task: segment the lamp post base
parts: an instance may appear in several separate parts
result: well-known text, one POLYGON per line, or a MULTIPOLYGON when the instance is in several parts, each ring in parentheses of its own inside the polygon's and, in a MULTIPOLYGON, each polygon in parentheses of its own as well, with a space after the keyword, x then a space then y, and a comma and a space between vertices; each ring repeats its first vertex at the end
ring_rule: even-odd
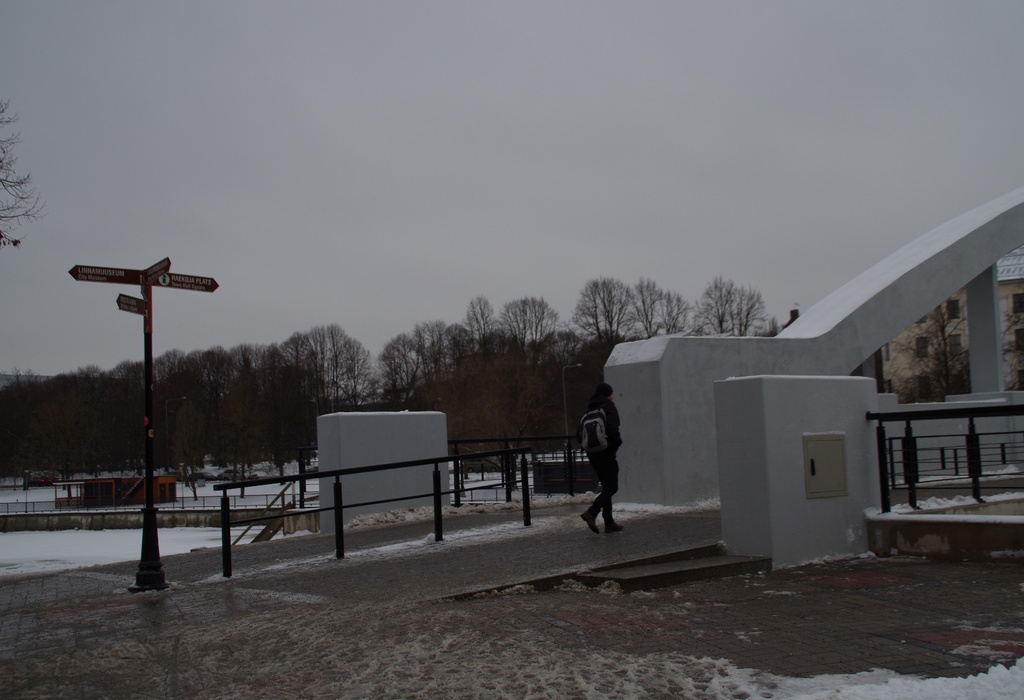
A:
POLYGON ((142 552, 134 586, 129 587, 130 592, 140 592, 165 589, 170 586, 165 580, 160 557, 157 530, 157 508, 146 507, 142 509, 143 515, 143 527, 142 552))

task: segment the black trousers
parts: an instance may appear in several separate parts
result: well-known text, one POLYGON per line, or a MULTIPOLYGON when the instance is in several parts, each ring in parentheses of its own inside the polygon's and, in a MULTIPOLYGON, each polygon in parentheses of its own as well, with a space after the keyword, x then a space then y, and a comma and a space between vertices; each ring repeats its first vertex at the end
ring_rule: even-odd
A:
POLYGON ((587 457, 601 484, 601 491, 587 511, 595 517, 600 513, 606 522, 612 522, 612 498, 618 489, 619 466, 617 460, 615 450, 608 449, 600 452, 587 453, 587 457))

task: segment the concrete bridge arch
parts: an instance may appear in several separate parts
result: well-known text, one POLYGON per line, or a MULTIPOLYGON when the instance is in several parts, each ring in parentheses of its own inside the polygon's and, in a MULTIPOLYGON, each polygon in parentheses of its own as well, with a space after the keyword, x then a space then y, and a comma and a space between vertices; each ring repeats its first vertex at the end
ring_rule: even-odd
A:
POLYGON ((995 267, 998 259, 1024 244, 1024 191, 1023 187, 953 219, 913 241, 824 298, 775 338, 663 336, 616 346, 605 366, 605 377, 615 388, 625 443, 619 454, 624 471, 619 498, 631 502, 681 504, 718 495, 714 382, 732 377, 764 375, 844 376, 861 373, 876 350, 965 286, 967 295, 972 388, 976 393, 1002 391, 999 307, 995 267))

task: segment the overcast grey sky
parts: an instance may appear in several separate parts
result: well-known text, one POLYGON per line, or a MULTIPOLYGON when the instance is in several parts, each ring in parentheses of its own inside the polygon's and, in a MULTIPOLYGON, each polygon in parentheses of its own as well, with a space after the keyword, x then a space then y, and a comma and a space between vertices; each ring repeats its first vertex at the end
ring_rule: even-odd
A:
POLYGON ((885 256, 952 217, 1024 185, 1024 3, 987 1, 708 2, 45 2, 0 0, 0 94, 19 115, 18 171, 30 172, 47 205, 47 217, 14 230, 24 245, 0 250, 0 370, 51 374, 142 359, 142 320, 117 309, 116 296, 134 288, 74 281, 67 271, 76 264, 142 268, 170 256, 173 272, 214 277, 221 286, 214 294, 158 289, 154 309, 154 352, 277 342, 317 325, 336 323, 376 355, 388 340, 426 320, 461 321, 472 298, 485 295, 495 308, 524 296, 544 297, 567 322, 584 283, 602 275, 633 284, 645 276, 693 301, 716 274, 759 289, 780 322, 795 303, 804 310, 885 256))

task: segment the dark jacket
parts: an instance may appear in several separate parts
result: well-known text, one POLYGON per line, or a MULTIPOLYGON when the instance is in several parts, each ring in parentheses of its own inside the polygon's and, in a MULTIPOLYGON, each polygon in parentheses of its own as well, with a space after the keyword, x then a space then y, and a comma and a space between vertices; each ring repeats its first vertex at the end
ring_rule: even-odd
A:
MULTIPOLYGON (((598 408, 603 409, 606 418, 605 425, 608 438, 608 449, 615 453, 622 444, 620 432, 620 419, 617 408, 612 400, 600 394, 595 394, 589 400, 587 408, 587 412, 598 408)), ((579 426, 577 432, 577 441, 582 442, 582 437, 579 426)))

